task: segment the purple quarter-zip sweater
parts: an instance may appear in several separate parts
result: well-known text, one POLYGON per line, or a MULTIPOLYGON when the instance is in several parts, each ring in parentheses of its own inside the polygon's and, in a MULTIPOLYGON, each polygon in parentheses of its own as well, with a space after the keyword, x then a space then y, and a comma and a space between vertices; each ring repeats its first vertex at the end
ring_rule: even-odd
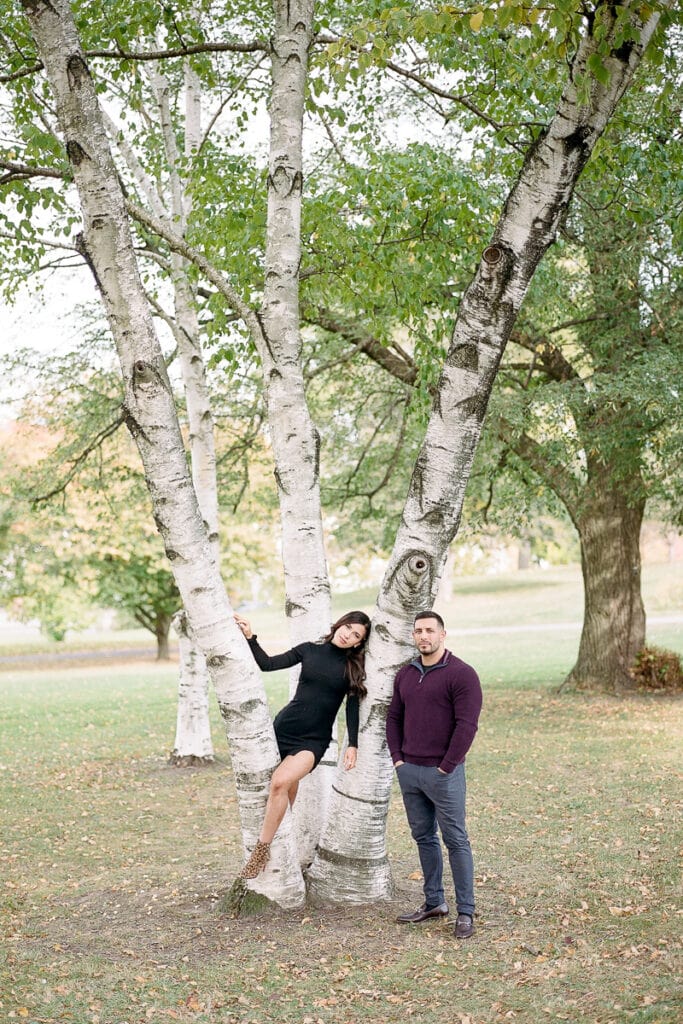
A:
POLYGON ((401 669, 395 679, 393 695, 387 715, 386 732, 389 749, 393 763, 402 760, 413 764, 438 767, 449 773, 459 764, 463 762, 476 734, 482 703, 482 692, 478 675, 472 667, 446 650, 440 662, 432 666, 423 666, 419 657, 401 669))

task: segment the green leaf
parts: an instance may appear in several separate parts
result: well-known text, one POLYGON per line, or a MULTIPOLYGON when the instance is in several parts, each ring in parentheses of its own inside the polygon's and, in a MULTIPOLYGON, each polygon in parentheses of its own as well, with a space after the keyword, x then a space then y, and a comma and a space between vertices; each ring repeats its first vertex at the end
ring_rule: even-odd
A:
POLYGON ((587 63, 590 74, 603 86, 609 85, 610 77, 609 71, 598 54, 592 54, 589 58, 587 63))

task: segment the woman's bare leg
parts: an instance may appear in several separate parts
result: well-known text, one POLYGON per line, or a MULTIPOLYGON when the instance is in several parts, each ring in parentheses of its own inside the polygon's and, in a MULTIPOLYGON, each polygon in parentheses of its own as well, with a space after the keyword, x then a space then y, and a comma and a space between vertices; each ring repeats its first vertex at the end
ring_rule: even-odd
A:
POLYGON ((260 842, 270 844, 288 808, 294 801, 300 780, 310 772, 315 762, 314 754, 309 751, 301 751, 296 754, 285 757, 275 770, 271 779, 264 820, 259 838, 260 842))

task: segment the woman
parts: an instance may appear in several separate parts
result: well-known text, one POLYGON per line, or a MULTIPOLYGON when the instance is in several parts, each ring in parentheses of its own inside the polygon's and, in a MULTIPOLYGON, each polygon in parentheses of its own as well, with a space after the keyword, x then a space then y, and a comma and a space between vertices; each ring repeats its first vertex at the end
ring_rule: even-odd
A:
POLYGON ((321 643, 304 643, 272 658, 262 650, 247 620, 236 615, 235 620, 248 641, 259 668, 264 671, 274 671, 301 664, 300 677, 294 697, 278 714, 273 722, 281 759, 271 778, 264 820, 259 839, 239 877, 254 878, 265 868, 270 856, 270 845, 287 809, 294 801, 300 780, 317 766, 331 741, 334 723, 342 702, 346 696, 347 747, 344 758, 345 770, 353 769, 356 764, 360 700, 366 695, 364 657, 371 621, 363 611, 352 611, 339 618, 321 643))

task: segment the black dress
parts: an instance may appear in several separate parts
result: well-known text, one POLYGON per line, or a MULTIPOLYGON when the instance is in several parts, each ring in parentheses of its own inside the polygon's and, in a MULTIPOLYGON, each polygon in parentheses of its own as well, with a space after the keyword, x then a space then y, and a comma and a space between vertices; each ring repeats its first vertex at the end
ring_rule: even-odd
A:
POLYGON ((277 715, 273 723, 281 758, 306 750, 314 753, 314 768, 319 763, 331 741, 333 726, 342 702, 346 696, 346 721, 349 746, 358 746, 359 706, 358 695, 349 693, 349 683, 345 676, 347 657, 345 650, 329 642, 321 644, 303 643, 281 654, 270 657, 257 642, 255 635, 248 641, 259 668, 264 671, 276 671, 301 663, 301 671, 296 691, 292 699, 277 715))

